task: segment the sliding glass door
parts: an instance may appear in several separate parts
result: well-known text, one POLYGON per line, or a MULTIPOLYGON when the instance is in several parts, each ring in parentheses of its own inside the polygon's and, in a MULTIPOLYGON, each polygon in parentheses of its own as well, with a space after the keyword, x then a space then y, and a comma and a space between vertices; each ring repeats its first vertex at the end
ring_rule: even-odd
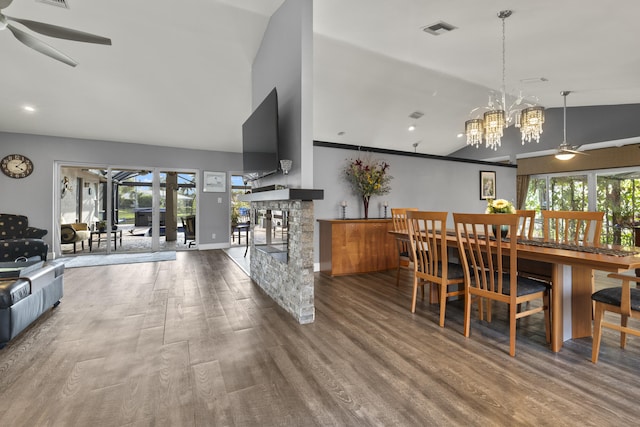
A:
POLYGON ((61 200, 57 207, 60 226, 81 223, 90 231, 89 238, 74 245, 61 239, 58 254, 102 254, 184 249, 194 248, 195 236, 188 240, 184 236, 183 219, 189 215, 191 221, 195 221, 196 203, 196 174, 192 171, 162 171, 152 168, 126 168, 67 166, 60 166, 61 200))

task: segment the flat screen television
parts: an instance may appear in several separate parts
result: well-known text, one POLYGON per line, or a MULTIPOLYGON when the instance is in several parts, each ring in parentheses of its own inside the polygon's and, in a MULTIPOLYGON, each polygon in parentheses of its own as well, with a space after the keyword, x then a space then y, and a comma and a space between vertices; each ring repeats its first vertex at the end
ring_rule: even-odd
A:
POLYGON ((278 142, 279 138, 278 125, 278 101, 276 88, 274 88, 265 98, 244 123, 242 127, 243 145, 243 170, 245 177, 256 179, 273 173, 278 170, 278 142))

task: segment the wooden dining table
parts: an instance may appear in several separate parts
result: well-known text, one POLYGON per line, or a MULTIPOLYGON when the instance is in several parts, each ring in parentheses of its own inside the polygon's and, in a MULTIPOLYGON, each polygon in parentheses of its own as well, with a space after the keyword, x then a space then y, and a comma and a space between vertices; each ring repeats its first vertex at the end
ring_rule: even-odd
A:
MULTIPOLYGON (((559 245, 539 239, 518 240, 518 260, 528 260, 531 266, 537 263, 550 270, 551 284, 551 318, 552 324, 551 351, 559 352, 565 340, 592 336, 592 308, 591 295, 593 291, 593 283, 594 271, 619 272, 640 268, 640 247, 625 247, 613 245, 559 245)), ((447 230, 446 237, 448 247, 458 247, 454 230, 447 230)), ((390 231, 396 238, 407 239, 407 233, 390 231)))

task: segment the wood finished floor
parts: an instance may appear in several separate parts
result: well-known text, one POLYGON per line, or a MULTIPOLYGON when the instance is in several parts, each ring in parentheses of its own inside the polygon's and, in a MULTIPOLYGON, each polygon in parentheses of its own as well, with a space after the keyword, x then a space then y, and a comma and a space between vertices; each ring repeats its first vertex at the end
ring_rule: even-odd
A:
POLYGON ((618 335, 605 330, 599 364, 590 363, 591 338, 567 342, 559 354, 552 353, 544 342, 542 315, 524 319, 519 323, 516 358, 509 357, 504 310, 489 324, 473 320, 470 339, 463 338, 461 304, 449 304, 445 329, 437 326, 438 307, 420 301, 415 315, 410 313, 410 277, 396 289, 394 272, 329 279, 316 274, 316 322, 300 326, 264 295, 221 250, 178 252, 177 261, 69 269, 65 272, 65 295, 60 306, 46 314, 0 352, 0 425, 21 426, 353 426, 498 425, 611 426, 636 424, 640 397, 640 339, 630 337, 627 350, 620 350, 618 335))

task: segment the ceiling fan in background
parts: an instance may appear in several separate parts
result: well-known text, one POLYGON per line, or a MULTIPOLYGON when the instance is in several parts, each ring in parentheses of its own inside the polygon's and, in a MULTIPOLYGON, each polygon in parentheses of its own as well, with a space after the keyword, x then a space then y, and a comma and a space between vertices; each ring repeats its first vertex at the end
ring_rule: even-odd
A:
POLYGON ((107 45, 111 45, 111 39, 80 31, 58 26, 25 19, 11 17, 2 13, 2 10, 10 6, 13 0, 0 0, 0 30, 9 29, 18 40, 27 46, 41 53, 71 66, 75 67, 78 63, 68 56, 35 37, 26 32, 21 30, 7 21, 16 22, 35 32, 51 37, 81 42, 107 45))
POLYGON ((572 92, 569 91, 562 91, 561 94, 564 98, 563 117, 563 140, 557 150, 555 157, 560 160, 569 160, 573 158, 576 154, 587 155, 587 153, 576 151, 579 147, 570 145, 567 143, 566 130, 567 129, 566 122, 566 113, 567 109, 566 104, 566 100, 567 96, 572 92))

